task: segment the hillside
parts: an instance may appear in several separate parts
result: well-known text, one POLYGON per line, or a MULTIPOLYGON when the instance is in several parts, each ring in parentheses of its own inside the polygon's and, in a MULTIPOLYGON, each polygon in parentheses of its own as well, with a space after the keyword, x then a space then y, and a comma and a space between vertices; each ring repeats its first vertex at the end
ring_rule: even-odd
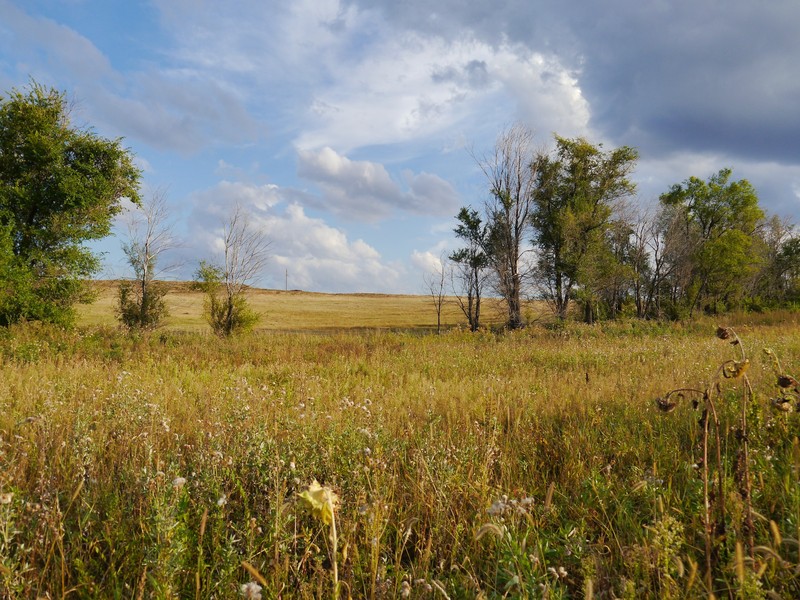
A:
MULTIPOLYGON (((262 319, 257 328, 265 330, 319 330, 365 328, 398 329, 432 329, 436 327, 436 314, 432 299, 428 296, 418 295, 354 294, 328 294, 292 290, 288 291, 253 289, 248 293, 248 299, 255 310, 262 314, 262 319)), ((171 282, 166 299, 170 314, 165 325, 166 329, 199 330, 208 328, 202 316, 203 294, 191 289, 190 282, 171 282)), ((78 325, 116 325, 115 313, 117 281, 97 281, 92 284, 98 296, 94 303, 78 306, 78 325)), ((504 318, 503 305, 496 299, 483 299, 484 322, 489 325, 502 323, 504 318)), ((453 298, 448 298, 443 308, 442 321, 443 326, 465 325, 466 321, 453 298)))

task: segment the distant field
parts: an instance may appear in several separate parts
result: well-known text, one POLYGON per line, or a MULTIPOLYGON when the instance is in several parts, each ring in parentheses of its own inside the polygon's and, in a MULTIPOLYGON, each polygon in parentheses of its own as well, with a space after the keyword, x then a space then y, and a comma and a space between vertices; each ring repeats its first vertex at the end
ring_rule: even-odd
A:
MULTIPOLYGON (((328 294, 298 291, 283 291, 253 289, 247 295, 252 307, 263 316, 256 329, 300 331, 361 328, 398 329, 436 329, 436 314, 433 302, 429 296, 417 295, 350 294, 328 294)), ((192 290, 187 282, 176 282, 166 297, 170 315, 165 324, 166 329, 201 330, 209 328, 202 316, 203 294, 192 290)), ((116 325, 115 309, 117 298, 117 282, 103 281, 94 283, 99 296, 93 304, 78 306, 78 325, 116 325)), ((484 300, 483 319, 486 325, 497 325, 504 321, 504 309, 499 300, 490 298, 484 300)), ((467 324, 454 298, 448 298, 443 308, 442 325, 447 327, 467 324)), ((533 312, 545 308, 531 305, 529 317, 534 318, 533 312)))

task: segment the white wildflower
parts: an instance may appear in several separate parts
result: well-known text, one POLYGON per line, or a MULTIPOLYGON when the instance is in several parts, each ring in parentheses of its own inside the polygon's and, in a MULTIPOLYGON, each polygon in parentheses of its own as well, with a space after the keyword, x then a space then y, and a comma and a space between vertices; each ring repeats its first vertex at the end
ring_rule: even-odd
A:
POLYGON ((177 477, 172 481, 172 486, 175 490, 179 490, 184 487, 187 481, 186 478, 182 477, 177 477))
POLYGON ((261 600, 262 598, 261 592, 262 588, 258 583, 252 581, 245 584, 242 584, 240 590, 242 596, 247 600, 261 600))

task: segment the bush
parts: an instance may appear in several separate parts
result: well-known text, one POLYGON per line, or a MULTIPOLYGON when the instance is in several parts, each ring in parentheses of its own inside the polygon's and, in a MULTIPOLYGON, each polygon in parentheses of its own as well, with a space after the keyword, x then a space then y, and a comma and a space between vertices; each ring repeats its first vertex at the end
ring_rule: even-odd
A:
POLYGON ((152 330, 160 326, 168 315, 168 311, 164 297, 168 291, 166 286, 160 282, 149 282, 144 290, 138 285, 127 281, 121 283, 119 287, 118 304, 117 310, 119 319, 127 328, 132 329, 152 330))

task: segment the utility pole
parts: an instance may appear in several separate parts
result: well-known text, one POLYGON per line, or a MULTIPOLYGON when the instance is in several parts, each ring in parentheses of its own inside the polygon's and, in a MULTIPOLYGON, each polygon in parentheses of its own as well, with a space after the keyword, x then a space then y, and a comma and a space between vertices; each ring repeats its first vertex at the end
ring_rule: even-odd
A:
POLYGON ((285 291, 289 292, 288 291, 288 268, 286 268, 285 275, 285 291))

